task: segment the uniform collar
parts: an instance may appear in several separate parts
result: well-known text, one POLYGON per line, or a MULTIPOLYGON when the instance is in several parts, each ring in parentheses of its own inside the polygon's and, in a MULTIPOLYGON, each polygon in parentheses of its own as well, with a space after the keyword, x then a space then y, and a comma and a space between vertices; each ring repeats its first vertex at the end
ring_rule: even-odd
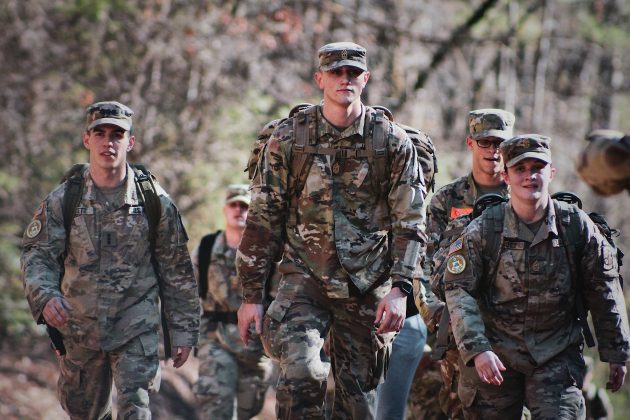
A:
POLYGON ((341 131, 329 122, 323 115, 321 106, 318 109, 319 129, 319 137, 324 139, 328 137, 332 139, 333 142, 338 140, 347 138, 358 135, 362 139, 363 137, 365 122, 366 107, 362 104, 362 111, 359 117, 348 127, 341 131))
MULTIPOLYGON (((132 169, 128 163, 126 166, 126 176, 123 188, 125 191, 123 204, 131 206, 135 206, 139 205, 139 199, 135 183, 135 175, 132 169)), ((89 174, 89 166, 88 164, 82 175, 85 181, 85 192, 84 197, 89 200, 94 201, 96 200, 96 187, 92 179, 89 174)))
POLYGON ((531 242, 532 246, 547 239, 552 234, 558 237, 558 231, 556 221, 556 211, 552 200, 550 197, 547 207, 547 213, 538 231, 535 235, 531 234, 525 223, 520 220, 509 203, 506 207, 503 231, 505 237, 522 239, 531 242))

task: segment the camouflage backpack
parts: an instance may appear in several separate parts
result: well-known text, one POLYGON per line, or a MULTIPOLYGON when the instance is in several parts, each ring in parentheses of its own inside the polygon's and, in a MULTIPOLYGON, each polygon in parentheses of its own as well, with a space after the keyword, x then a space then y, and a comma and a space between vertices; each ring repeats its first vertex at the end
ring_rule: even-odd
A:
MULTIPOLYGON (((582 290, 582 276, 578 266, 583 257, 583 251, 585 244, 581 229, 581 224, 578 210, 582 208, 582 202, 576 195, 570 192, 558 192, 551 196, 556 206, 556 211, 558 215, 556 219, 560 240, 566 252, 574 288, 578 291, 582 290)), ((495 277, 500 253, 504 246, 504 241, 502 236, 504 212, 504 206, 495 206, 483 215, 487 222, 483 224, 483 237, 487 239, 486 248, 484 248, 484 264, 485 278, 492 282, 495 277)), ((587 214, 612 247, 616 257, 618 267, 622 267, 624 254, 617 246, 613 238, 619 235, 619 231, 610 227, 603 216, 594 212, 587 214)), ((576 293, 576 315, 581 325, 586 344, 590 347, 594 346, 595 342, 587 320, 588 308, 583 299, 582 293, 576 293)), ((623 288, 623 280, 620 275, 619 280, 623 288)))
MULTIPOLYGON (((365 137, 371 140, 367 142, 365 149, 339 149, 327 148, 317 145, 317 106, 305 102, 294 107, 290 112, 288 117, 274 120, 265 125, 258 135, 253 147, 245 170, 248 174, 250 181, 256 176, 258 169, 258 163, 260 158, 264 153, 267 142, 274 130, 289 118, 294 117, 294 124, 295 142, 292 150, 290 192, 291 200, 290 207, 294 209, 297 205, 297 200, 305 184, 314 154, 322 154, 333 155, 339 158, 347 158, 366 157, 374 174, 371 180, 374 189, 377 194, 383 194, 389 182, 389 161, 387 153, 385 128, 387 120, 393 121, 392 113, 386 108, 379 106, 372 107, 373 112, 366 112, 365 137), (371 136, 366 135, 371 132, 371 136)), ((400 127, 405 130, 416 148, 419 162, 422 167, 426 189, 434 187, 434 175, 437 171, 437 163, 434 146, 428 135, 421 131, 410 127, 395 123, 400 127)))

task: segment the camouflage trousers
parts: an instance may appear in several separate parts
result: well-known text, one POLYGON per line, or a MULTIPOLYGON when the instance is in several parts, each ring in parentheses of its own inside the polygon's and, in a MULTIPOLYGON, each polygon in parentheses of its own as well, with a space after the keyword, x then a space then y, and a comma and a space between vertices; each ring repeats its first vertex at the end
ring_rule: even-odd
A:
POLYGON ((199 406, 200 418, 218 420, 230 420, 234 418, 235 404, 236 402, 236 417, 240 420, 250 419, 259 413, 264 405, 265 393, 269 383, 269 378, 271 371, 271 361, 263 355, 256 359, 248 358, 240 358, 236 355, 222 348, 218 342, 212 340, 205 343, 199 348, 198 356, 200 360, 199 371, 199 377, 193 388, 199 406))
POLYGON ((332 419, 373 419, 375 414, 376 387, 384 378, 394 334, 376 334, 374 324, 377 304, 389 290, 389 286, 382 286, 368 294, 360 296, 355 294, 343 299, 329 299, 319 281, 300 273, 283 274, 276 298, 269 308, 264 318, 262 340, 267 354, 278 360, 280 368, 276 397, 276 414, 279 419, 324 419, 324 405, 328 372, 332 364, 335 386, 332 419), (323 351, 324 340, 330 332, 330 365, 323 351))
POLYGON ((442 410, 450 419, 455 420, 464 419, 464 415, 462 405, 458 395, 458 386, 460 373, 459 362, 459 352, 454 348, 449 348, 445 351, 443 359, 439 362, 440 366, 440 372, 442 379, 442 386, 439 392, 439 400, 442 410))
POLYGON ((82 347, 68 338, 64 339, 67 354, 59 358, 60 366, 60 375, 58 383, 58 396, 63 408, 72 419, 102 419, 111 418, 112 410, 111 400, 112 380, 116 387, 118 400, 118 419, 151 419, 151 413, 149 409, 149 393, 159 390, 160 376, 158 353, 158 332, 146 332, 132 339, 124 345, 110 352, 97 351, 82 347))
POLYGON ((543 365, 535 368, 530 374, 521 373, 509 367, 509 359, 500 357, 508 370, 501 373, 505 381, 499 386, 492 385, 481 381, 474 367, 468 367, 460 363, 461 373, 459 387, 459 392, 466 419, 500 420, 524 418, 530 414, 524 412, 524 406, 528 406, 532 419, 549 420, 567 419, 576 420, 585 418, 585 405, 581 390, 585 369, 582 351, 578 346, 571 346, 543 365))
POLYGON ((429 354, 425 353, 422 360, 415 373, 409 395, 406 418, 409 420, 447 420, 448 416, 443 413, 438 396, 443 384, 440 369, 440 363, 430 360, 429 354), (429 358, 425 364, 426 358, 429 358))

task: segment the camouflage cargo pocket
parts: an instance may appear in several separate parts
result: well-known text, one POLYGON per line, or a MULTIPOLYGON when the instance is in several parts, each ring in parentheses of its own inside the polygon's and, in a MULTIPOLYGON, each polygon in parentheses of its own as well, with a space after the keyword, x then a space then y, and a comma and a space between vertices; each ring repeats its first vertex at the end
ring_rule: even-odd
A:
POLYGON ((290 300, 278 296, 270 305, 263 319, 262 332, 260 337, 265 354, 269 357, 275 360, 279 360, 281 355, 281 346, 275 340, 282 322, 291 304, 290 300))
POLYGON ((372 354, 374 358, 371 362, 365 385, 365 392, 376 388, 378 384, 384 382, 388 368, 390 357, 391 355, 392 343, 396 333, 377 334, 374 329, 371 332, 372 354))

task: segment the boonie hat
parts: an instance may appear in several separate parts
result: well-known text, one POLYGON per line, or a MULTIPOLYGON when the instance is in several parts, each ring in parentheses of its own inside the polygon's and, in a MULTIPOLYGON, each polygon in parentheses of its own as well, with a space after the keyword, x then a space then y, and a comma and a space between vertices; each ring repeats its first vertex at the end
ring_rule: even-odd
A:
POLYGON ((226 204, 233 202, 242 202, 249 205, 251 201, 251 197, 249 192, 249 188, 247 184, 230 184, 226 189, 226 204))
POLYGON ((534 158, 551 164, 550 138, 539 134, 526 134, 514 137, 501 143, 499 149, 506 166, 510 167, 527 158, 534 158))
POLYGON ((132 124, 132 119, 133 111, 127 106, 115 101, 96 102, 86 108, 86 131, 88 131, 99 125, 110 124, 115 125, 127 131, 131 130, 132 124))
POLYGON ((468 116, 469 134, 474 140, 491 137, 495 137, 507 140, 513 137, 513 128, 515 120, 515 116, 510 112, 500 109, 495 109, 490 108, 486 109, 481 109, 470 111, 468 116))
POLYGON ((329 71, 344 66, 350 66, 358 68, 367 72, 366 52, 365 48, 353 42, 337 42, 324 45, 318 50, 319 66, 323 71, 329 71))

